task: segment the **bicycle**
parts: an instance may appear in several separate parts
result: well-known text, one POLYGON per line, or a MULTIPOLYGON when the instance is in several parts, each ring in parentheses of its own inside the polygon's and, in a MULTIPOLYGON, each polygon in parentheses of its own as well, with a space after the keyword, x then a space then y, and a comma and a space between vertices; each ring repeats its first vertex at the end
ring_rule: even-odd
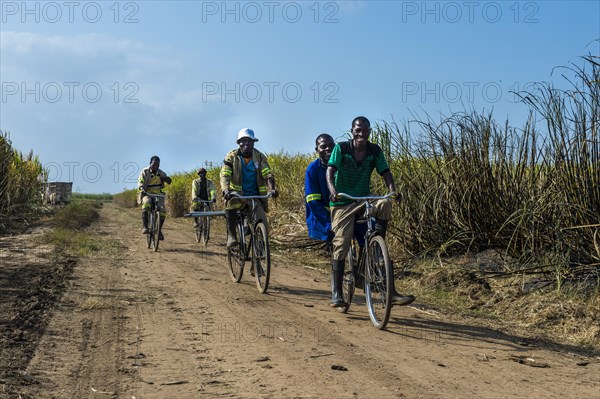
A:
POLYGON ((391 193, 384 196, 374 196, 354 197, 344 193, 338 193, 338 197, 363 202, 365 207, 365 220, 360 219, 357 223, 367 223, 368 228, 365 237, 365 247, 361 254, 357 255, 353 247, 350 248, 347 256, 348 261, 344 271, 344 277, 342 287, 343 297, 345 304, 339 311, 346 313, 350 306, 357 281, 363 281, 367 307, 372 324, 377 328, 381 330, 385 328, 389 320, 392 306, 392 298, 394 286, 393 271, 393 266, 389 256, 388 248, 385 241, 374 228, 374 221, 371 213, 373 205, 371 201, 391 198, 391 193))
MULTIPOLYGON (((201 216, 195 218, 195 234, 196 242, 198 243, 202 240, 203 244, 207 245, 209 240, 210 234, 210 216, 201 216)), ((212 201, 208 200, 204 200, 197 198, 192 202, 200 203, 200 209, 194 212, 203 212, 212 211, 211 207, 212 201)))
POLYGON ((161 229, 160 222, 160 211, 157 202, 159 198, 164 198, 167 196, 164 194, 155 194, 145 193, 144 195, 148 196, 151 199, 150 204, 151 207, 149 213, 148 224, 149 232, 146 236, 147 240, 147 248, 153 248, 155 252, 158 251, 159 245, 161 229))
POLYGON ((272 194, 253 196, 241 196, 233 192, 231 197, 252 201, 251 210, 247 211, 237 210, 238 220, 237 233, 239 245, 228 248, 228 268, 231 278, 234 282, 239 283, 242 277, 245 261, 249 260, 250 252, 252 248, 251 262, 252 261, 250 274, 254 276, 256 280, 256 285, 259 292, 266 293, 269 283, 271 267, 270 254, 270 249, 266 225, 266 221, 256 220, 256 216, 257 200, 270 198, 272 194))

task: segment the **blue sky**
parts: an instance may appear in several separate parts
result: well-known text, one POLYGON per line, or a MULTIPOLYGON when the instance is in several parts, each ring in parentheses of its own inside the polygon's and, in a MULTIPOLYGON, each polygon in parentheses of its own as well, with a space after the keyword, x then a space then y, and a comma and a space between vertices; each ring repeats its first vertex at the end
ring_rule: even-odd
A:
POLYGON ((528 112, 509 91, 527 89, 532 82, 552 80, 562 85, 557 66, 568 65, 583 55, 600 53, 600 2, 594 1, 368 1, 118 1, 0 1, 0 130, 9 131, 16 149, 37 153, 55 181, 73 181, 75 190, 88 193, 117 192, 133 187, 140 171, 154 154, 161 156, 161 168, 168 173, 189 171, 209 161, 219 164, 226 152, 235 147, 236 132, 246 126, 254 129, 259 140, 256 147, 265 152, 311 153, 315 137, 323 131, 341 139, 355 116, 366 115, 372 122, 393 119, 399 122, 412 120, 414 114, 438 116, 467 109, 493 111, 498 120, 521 126, 528 112))

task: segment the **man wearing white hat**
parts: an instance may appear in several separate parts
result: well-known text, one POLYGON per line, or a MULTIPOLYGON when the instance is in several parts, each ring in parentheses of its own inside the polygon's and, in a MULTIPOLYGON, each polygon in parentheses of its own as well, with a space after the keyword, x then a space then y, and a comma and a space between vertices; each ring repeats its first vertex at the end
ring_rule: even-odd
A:
MULTIPOLYGON (((265 195, 270 191, 274 199, 279 195, 275 187, 275 180, 266 156, 253 147, 257 140, 252 129, 245 128, 238 131, 237 143, 239 147, 229 152, 224 159, 220 175, 220 183, 224 198, 227 221, 227 247, 237 245, 236 225, 238 224, 236 210, 246 206, 245 202, 236 198, 232 198, 231 194, 235 192, 241 195, 265 195)), ((268 228, 266 214, 268 207, 268 200, 259 200, 256 214, 257 218, 263 221, 268 228)))

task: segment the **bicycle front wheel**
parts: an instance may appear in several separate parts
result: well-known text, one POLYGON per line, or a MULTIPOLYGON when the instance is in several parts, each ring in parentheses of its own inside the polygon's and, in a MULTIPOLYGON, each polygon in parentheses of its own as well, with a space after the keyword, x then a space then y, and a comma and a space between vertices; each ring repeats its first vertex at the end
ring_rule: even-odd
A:
POLYGON ((344 302, 344 306, 338 308, 342 313, 346 313, 349 310, 354 292, 355 286, 354 271, 357 263, 356 254, 354 247, 352 245, 348 252, 347 257, 347 261, 344 270, 342 289, 342 294, 344 302))
POLYGON ((155 252, 158 251, 159 245, 160 239, 159 241, 160 233, 160 214, 158 210, 154 212, 152 231, 153 238, 153 248, 155 252))
POLYGON ((238 223, 237 228, 237 232, 239 244, 228 249, 227 253, 228 263, 228 270, 231 278, 235 283, 239 283, 242 277, 245 260, 245 245, 243 233, 243 229, 241 223, 238 223))
POLYGON ((146 234, 147 244, 147 248, 149 249, 152 247, 153 243, 152 244, 153 236, 153 216, 154 218, 153 213, 149 213, 149 220, 148 222, 150 231, 146 234))
POLYGON ((195 239, 197 243, 199 243, 201 239, 202 235, 202 230, 201 226, 197 226, 199 227, 195 227, 195 239))
POLYGON ((261 222, 256 224, 253 237, 253 254, 252 258, 257 288, 259 292, 264 293, 267 291, 270 277, 271 264, 270 257, 270 249, 267 230, 265 224, 261 222))
POLYGON ((390 259, 386 242, 381 236, 374 236, 368 241, 365 280, 365 291, 366 299, 369 315, 374 326, 379 329, 384 329, 388 323, 392 307, 393 281, 393 267, 390 259))
POLYGON ((202 233, 202 241, 204 245, 207 245, 209 240, 210 226, 210 217, 206 216, 201 219, 202 233))
POLYGON ((197 243, 199 243, 201 239, 202 235, 202 226, 200 218, 194 218, 194 227, 195 239, 197 243))

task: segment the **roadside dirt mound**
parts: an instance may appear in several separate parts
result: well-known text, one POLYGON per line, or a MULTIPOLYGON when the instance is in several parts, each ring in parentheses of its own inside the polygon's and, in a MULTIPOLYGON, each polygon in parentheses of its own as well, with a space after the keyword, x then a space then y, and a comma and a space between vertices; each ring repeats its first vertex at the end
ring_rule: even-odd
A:
POLYGON ((39 341, 44 333, 52 312, 67 286, 67 279, 71 276, 75 263, 73 259, 56 259, 53 255, 52 248, 39 244, 37 239, 47 228, 39 226, 26 233, 15 236, 0 237, 0 316, 0 385, 4 388, 0 395, 14 393, 14 386, 30 384, 31 380, 25 370, 37 347, 39 341))

